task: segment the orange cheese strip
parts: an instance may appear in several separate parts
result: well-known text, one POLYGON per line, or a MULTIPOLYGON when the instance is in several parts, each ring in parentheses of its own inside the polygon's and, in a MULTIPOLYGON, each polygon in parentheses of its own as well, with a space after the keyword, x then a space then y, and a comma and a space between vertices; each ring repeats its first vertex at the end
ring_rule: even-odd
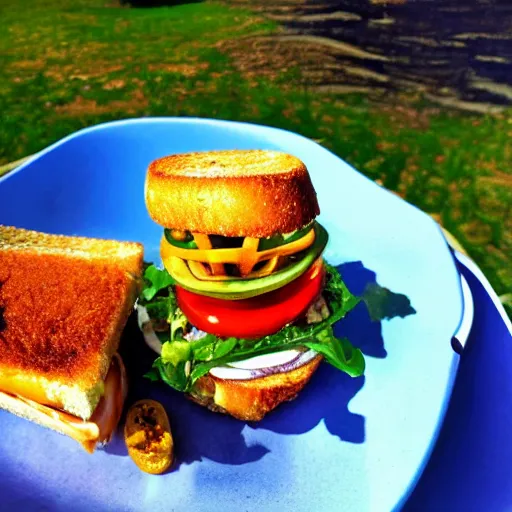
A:
POLYGON ((240 255, 240 260, 238 265, 240 273, 242 277, 246 277, 252 270, 254 266, 258 261, 258 257, 257 252, 259 243, 259 239, 255 238, 247 237, 244 240, 242 248, 240 255))
MULTIPOLYGON (((208 235, 203 234, 199 233, 192 233, 195 242, 199 250, 212 250, 212 245, 208 235)), ((226 275, 224 265, 219 263, 212 263, 210 266, 213 275, 226 275)))

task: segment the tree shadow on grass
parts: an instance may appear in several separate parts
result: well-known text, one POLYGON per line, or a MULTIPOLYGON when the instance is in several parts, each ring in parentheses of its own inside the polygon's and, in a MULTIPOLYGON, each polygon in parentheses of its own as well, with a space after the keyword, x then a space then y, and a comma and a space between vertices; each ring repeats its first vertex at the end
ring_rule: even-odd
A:
POLYGON ((196 3, 200 3, 204 0, 121 0, 121 4, 128 5, 132 7, 143 8, 173 6, 196 3))

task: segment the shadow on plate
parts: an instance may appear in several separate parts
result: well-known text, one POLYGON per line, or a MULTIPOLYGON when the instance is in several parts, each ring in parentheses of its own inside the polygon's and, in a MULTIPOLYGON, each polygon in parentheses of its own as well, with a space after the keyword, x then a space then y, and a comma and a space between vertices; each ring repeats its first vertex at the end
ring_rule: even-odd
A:
POLYGON ((54 511, 68 511, 79 512, 92 510, 97 511, 105 510, 105 504, 100 502, 92 493, 87 494, 87 503, 82 504, 77 502, 77 497, 66 491, 66 481, 62 482, 62 488, 58 492, 32 473, 26 471, 23 462, 23 457, 30 457, 30 446, 26 446, 18 459, 14 460, 8 456, 0 449, 0 458, 2 465, 0 483, 0 493, 1 501, 0 510, 7 511, 39 512, 54 511))
MULTIPOLYGON (((323 420, 328 431, 343 441, 354 443, 363 443, 365 439, 364 417, 348 411, 348 404, 364 385, 364 377, 353 378, 337 370, 329 364, 322 364, 307 387, 302 391, 298 399, 282 406, 264 419, 258 426, 283 434, 299 434, 309 431, 323 420)), ((378 285, 376 279, 376 274, 363 266, 360 261, 337 266, 338 270, 351 292, 363 299, 346 317, 336 324, 334 331, 337 338, 346 337, 367 356, 378 358, 385 358, 387 354, 382 336, 381 320, 393 318, 397 316, 403 317, 416 313, 406 296, 392 292, 378 285)))
MULTIPOLYGON (((364 386, 364 377, 352 378, 324 363, 297 399, 282 405, 257 424, 248 424, 224 415, 213 413, 184 398, 183 394, 177 392, 162 383, 153 383, 143 378, 136 378, 127 400, 127 404, 149 396, 161 402, 169 413, 176 449, 177 466, 181 463, 190 463, 206 459, 225 464, 236 465, 249 463, 260 459, 270 451, 262 444, 247 444, 243 432, 244 428, 263 429, 281 434, 301 434, 309 431, 323 421, 329 432, 343 441, 351 443, 365 443, 365 418, 348 410, 348 403, 364 386)), ((405 296, 393 293, 377 285, 375 273, 367 269, 359 262, 340 265, 338 269, 351 292, 364 298, 359 305, 335 326, 336 336, 345 336, 367 356, 383 358, 387 355, 382 337, 381 319, 397 316, 406 316, 415 312, 405 296)), ((137 328, 135 319, 131 318, 120 349, 130 375, 139 376, 150 370, 154 355, 145 344, 137 328)), ((109 453, 123 456, 127 454, 121 433, 104 449, 109 453)))

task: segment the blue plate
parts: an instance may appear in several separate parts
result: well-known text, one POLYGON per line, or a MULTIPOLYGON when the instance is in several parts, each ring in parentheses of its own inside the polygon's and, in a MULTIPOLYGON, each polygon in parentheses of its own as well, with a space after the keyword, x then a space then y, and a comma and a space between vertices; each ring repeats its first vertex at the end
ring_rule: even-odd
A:
MULTIPOLYGON (((338 267, 354 293, 361 293, 368 283, 375 283, 408 297, 416 313, 372 324, 363 303, 336 327, 339 334, 348 335, 367 355, 366 377, 353 379, 324 364, 297 400, 284 405, 258 424, 247 424, 200 408, 166 386, 135 378, 129 400, 150 396, 166 404, 174 433, 178 463, 173 471, 160 477, 140 473, 128 456, 120 435, 104 450, 88 456, 72 440, 0 411, 0 494, 3 507, 30 510, 44 506, 53 510, 236 510, 389 510, 404 503, 421 473, 439 430, 451 392, 458 361, 449 343, 460 322, 463 310, 459 276, 444 239, 436 224, 426 215, 374 184, 324 148, 298 135, 271 128, 231 122, 190 119, 142 119, 105 124, 76 133, 45 150, 16 171, 0 180, 0 223, 50 232, 143 241, 147 259, 158 261, 158 244, 162 228, 151 221, 144 206, 143 183, 148 162, 164 155, 185 151, 242 148, 270 148, 291 152, 303 160, 310 170, 322 211, 320 219, 331 235, 325 257, 338 267)), ((129 328, 125 344, 131 344, 130 370, 141 373, 152 360, 136 332, 129 328)))

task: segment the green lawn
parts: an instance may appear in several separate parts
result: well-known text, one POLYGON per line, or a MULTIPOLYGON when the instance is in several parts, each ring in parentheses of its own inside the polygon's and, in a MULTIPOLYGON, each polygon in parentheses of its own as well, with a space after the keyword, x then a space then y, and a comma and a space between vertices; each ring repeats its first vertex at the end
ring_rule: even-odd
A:
POLYGON ((440 110, 418 99, 405 98, 397 104, 379 105, 355 95, 337 96, 316 94, 298 84, 296 73, 285 76, 277 72, 274 79, 243 75, 217 44, 221 41, 276 29, 275 25, 247 11, 216 3, 197 3, 170 8, 146 9, 120 8, 115 0, 28 0, 13 6, 11 0, 0 0, 0 55, 2 72, 0 79, 0 164, 28 155, 73 131, 99 122, 126 117, 153 115, 200 116, 249 121, 290 129, 319 141, 369 176, 434 216, 459 239, 488 276, 498 293, 503 295, 512 291, 512 113, 489 117, 440 110))

